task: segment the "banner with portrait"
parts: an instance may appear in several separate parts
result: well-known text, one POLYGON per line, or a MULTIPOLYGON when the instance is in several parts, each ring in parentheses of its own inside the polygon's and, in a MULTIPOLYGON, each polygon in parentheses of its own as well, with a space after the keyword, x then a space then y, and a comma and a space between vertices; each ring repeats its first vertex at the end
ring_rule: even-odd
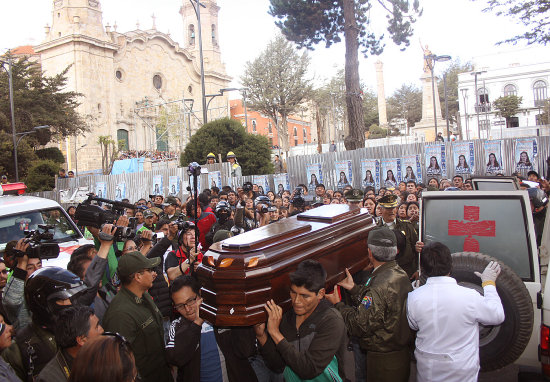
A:
POLYGON ((115 185, 115 200, 117 201, 121 201, 121 200, 126 198, 126 184, 123 182, 122 182, 115 185))
POLYGON ((307 179, 306 183, 309 190, 314 190, 318 184, 323 183, 323 178, 322 163, 314 163, 306 165, 306 175, 307 179))
POLYGON ((154 175, 153 178, 153 183, 151 191, 152 196, 153 195, 160 195, 164 196, 163 185, 163 176, 161 175, 154 175))
POLYGON ((288 173, 283 173, 281 174, 275 174, 274 177, 274 182, 276 193, 276 194, 280 196, 284 190, 286 190, 290 191, 290 184, 289 177, 288 173))
POLYGON ((425 147, 425 159, 426 173, 428 177, 432 177, 436 176, 447 177, 446 162, 445 144, 426 144, 425 147))
POLYGON ((455 175, 472 174, 475 170, 475 164, 474 143, 471 141, 462 141, 458 142, 454 142, 452 145, 453 155, 453 163, 455 170, 455 175))
POLYGON ((107 198, 106 191, 106 182, 96 182, 95 193, 96 196, 100 198, 107 198))
POLYGON ((179 195, 180 189, 180 177, 178 176, 169 176, 169 191, 168 195, 171 196, 175 196, 179 195))
POLYGON ((399 183, 401 180, 401 158, 383 158, 381 162, 381 182, 384 187, 389 188, 397 188, 399 183))
POLYGON ((260 194, 261 194, 265 195, 269 190, 270 192, 269 180, 269 176, 267 175, 255 175, 253 179, 254 179, 254 184, 257 184, 259 189, 260 194))
POLYGON ((76 203, 80 203, 84 202, 88 198, 87 194, 90 192, 89 188, 84 186, 85 187, 79 187, 74 194, 72 198, 76 203))
POLYGON ((379 190, 380 186, 380 161, 376 159, 361 159, 361 184, 363 189, 367 187, 374 187, 379 190))
POLYGON ((401 157, 401 178, 403 182, 413 181, 418 184, 422 182, 422 178, 421 163, 420 155, 409 155, 401 157))
POLYGON ((221 191, 222 185, 222 175, 220 171, 214 171, 208 173, 208 180, 209 188, 216 187, 220 189, 221 191))
POLYGON ((335 170, 336 188, 341 191, 347 186, 353 187, 352 161, 350 160, 335 161, 335 170))
POLYGON ((502 158, 503 148, 503 140, 493 140, 489 141, 484 141, 484 151, 485 173, 487 175, 492 175, 501 174, 505 172, 503 157, 502 158))
POLYGON ((516 139, 515 144, 515 150, 514 157, 516 166, 515 167, 515 171, 519 172, 538 171, 537 160, 538 153, 537 142, 535 138, 530 138, 526 139, 516 139))

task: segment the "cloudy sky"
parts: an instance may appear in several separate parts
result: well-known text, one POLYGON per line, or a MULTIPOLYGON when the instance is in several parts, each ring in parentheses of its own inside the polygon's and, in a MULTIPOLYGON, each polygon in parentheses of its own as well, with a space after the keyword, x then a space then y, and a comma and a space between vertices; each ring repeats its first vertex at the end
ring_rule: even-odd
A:
MULTIPOLYGON (((411 40, 411 44, 403 53, 389 41, 383 54, 378 57, 362 58, 360 62, 361 80, 372 88, 376 89, 374 62, 380 59, 384 63, 385 85, 387 97, 404 83, 420 84, 419 78, 422 73, 422 52, 419 41, 428 45, 434 54, 451 56, 466 61, 478 62, 480 66, 505 67, 513 63, 550 62, 550 51, 541 47, 526 49, 522 46, 495 46, 496 42, 524 31, 522 26, 509 19, 482 12, 486 0, 419 0, 425 12, 415 25, 415 35, 411 40), (505 56, 498 52, 506 52, 505 56)), ((258 55, 277 32, 273 17, 268 14, 269 0, 216 0, 220 7, 219 34, 223 60, 226 64, 228 74, 234 78, 233 85, 237 85, 245 63, 258 55)), ((183 41, 183 27, 181 17, 178 12, 183 0, 101 0, 104 24, 117 24, 119 32, 134 30, 138 21, 142 30, 152 27, 152 17, 155 13, 157 29, 163 32, 170 32, 172 38, 179 42, 183 41)), ((2 8, 3 19, 0 25, 0 53, 14 46, 39 43, 43 40, 45 24, 51 24, 53 0, 22 0, 18 1, 3 1, 2 8)), ((322 44, 311 53, 312 61, 311 75, 320 83, 344 66, 344 44, 340 43, 327 50, 322 44)), ((437 63, 436 74, 444 67, 445 63, 437 63)), ((384 24, 376 22, 373 28, 381 28, 384 24)))

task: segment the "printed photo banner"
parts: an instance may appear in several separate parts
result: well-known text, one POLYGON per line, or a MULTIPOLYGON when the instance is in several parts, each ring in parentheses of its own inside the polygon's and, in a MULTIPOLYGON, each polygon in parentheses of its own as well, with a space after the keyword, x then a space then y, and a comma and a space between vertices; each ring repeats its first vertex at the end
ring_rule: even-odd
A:
POLYGON ((253 179, 254 179, 254 184, 257 184, 259 188, 260 193, 265 195, 269 190, 270 192, 269 180, 269 176, 267 175, 255 175, 253 179))
POLYGON ((531 138, 529 139, 516 139, 514 157, 516 166, 515 171, 521 172, 530 171, 538 171, 537 160, 536 160, 538 153, 537 143, 536 139, 531 138))
POLYGON ((163 176, 161 175, 154 175, 153 178, 153 185, 151 190, 151 194, 154 195, 163 195, 164 197, 163 184, 163 176))
POLYGON ((289 177, 288 173, 284 173, 280 174, 275 174, 274 177, 274 182, 277 195, 282 195, 283 190, 289 190, 290 192, 290 184, 289 177))
POLYGON ((427 176, 430 177, 438 176, 445 177, 447 176, 446 163, 445 144, 426 144, 425 147, 425 163, 427 176))
POLYGON ((209 188, 216 187, 220 189, 221 191, 222 185, 222 175, 220 171, 214 171, 208 173, 208 180, 209 188))
POLYGON ((383 158, 381 162, 381 178, 383 186, 387 188, 396 188, 401 180, 401 158, 383 158))
POLYGON ((96 186, 95 191, 96 196, 100 198, 106 198, 106 182, 96 182, 96 186))
POLYGON ((315 190, 316 186, 320 183, 323 183, 323 177, 322 164, 320 163, 314 163, 306 166, 306 171, 308 190, 315 190))
POLYGON ((125 198, 126 198, 126 184, 123 182, 122 182, 115 185, 115 199, 116 201, 120 201, 125 198))
POLYGON ((169 196, 175 196, 179 195, 180 191, 180 177, 178 176, 169 176, 169 196))
POLYGON ((455 174, 458 175, 466 174, 470 174, 474 173, 475 169, 474 143, 471 141, 463 141, 459 142, 455 142, 452 144, 453 154, 453 162, 455 169, 455 174))
POLYGON ((422 183, 422 176, 420 155, 408 155, 401 158, 401 177, 402 181, 407 182, 412 180, 416 183, 422 183))
POLYGON ((337 185, 337 190, 341 191, 347 186, 353 186, 352 160, 343 160, 341 161, 335 161, 335 177, 337 185))
POLYGON ((374 187, 379 190, 380 186, 380 161, 376 159, 361 159, 361 173, 362 181, 361 179, 362 188, 370 187, 374 187))
POLYGON ((88 187, 79 187, 76 191, 72 198, 74 201, 75 202, 80 203, 84 202, 88 198, 87 194, 91 192, 90 191, 88 187))
POLYGON ((504 166, 504 162, 502 157, 503 149, 503 140, 493 140, 484 142, 484 159, 486 164, 485 167, 485 174, 490 175, 494 175, 504 173, 505 169, 504 166))

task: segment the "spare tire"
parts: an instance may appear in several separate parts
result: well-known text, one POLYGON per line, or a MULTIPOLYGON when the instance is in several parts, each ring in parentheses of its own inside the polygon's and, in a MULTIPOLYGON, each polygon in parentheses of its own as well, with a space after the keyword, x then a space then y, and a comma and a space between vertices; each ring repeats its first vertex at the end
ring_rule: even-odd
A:
POLYGON ((475 275, 475 271, 482 273, 489 261, 497 261, 501 266, 501 272, 496 281, 496 287, 504 309, 505 319, 501 325, 495 326, 485 326, 480 324, 480 365, 482 371, 490 371, 499 369, 517 360, 526 348, 532 333, 534 317, 533 307, 530 295, 523 282, 512 269, 496 259, 487 255, 471 252, 461 252, 452 254, 453 262, 452 277, 456 279, 459 285, 477 290, 482 295, 481 279, 475 275))

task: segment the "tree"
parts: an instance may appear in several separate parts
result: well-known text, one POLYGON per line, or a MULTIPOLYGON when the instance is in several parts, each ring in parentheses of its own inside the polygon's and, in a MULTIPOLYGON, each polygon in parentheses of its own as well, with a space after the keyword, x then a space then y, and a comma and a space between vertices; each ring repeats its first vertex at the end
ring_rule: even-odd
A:
POLYGON ((61 164, 65 162, 65 158, 62 152, 56 147, 47 147, 49 148, 40 149, 35 151, 36 154, 39 159, 46 160, 51 160, 57 163, 61 164))
POLYGON ((102 155, 102 170, 104 175, 110 174, 115 160, 117 160, 120 148, 124 146, 124 141, 115 142, 110 136, 98 136, 98 144, 100 144, 102 155))
POLYGON ((524 33, 499 42, 499 44, 506 43, 510 43, 515 44, 522 40, 526 40, 528 45, 535 44, 540 44, 545 45, 550 42, 550 20, 547 13, 550 9, 550 4, 548 0, 488 0, 488 6, 483 10, 486 12, 493 12, 498 16, 506 16, 517 19, 524 25, 531 29, 524 33))
MULTIPOLYGON (((34 127, 48 124, 51 128, 40 130, 24 138, 18 149, 18 156, 19 172, 24 175, 27 171, 28 162, 22 156, 21 146, 25 140, 31 147, 35 148, 39 145, 44 145, 54 139, 78 134, 87 131, 87 126, 76 110, 79 105, 77 93, 64 90, 67 84, 66 74, 69 67, 59 74, 52 77, 44 76, 37 64, 29 62, 26 58, 15 59, 6 54, 1 60, 5 61, 12 60, 12 68, 14 99, 15 126, 18 133, 29 131, 34 127)), ((4 70, 0 70, 0 131, 10 134, 10 142, 12 132, 8 74, 4 70)), ((9 154, 12 165, 6 168, 12 178, 15 173, 13 165, 13 154, 9 154)), ((14 151, 3 151, 8 154, 14 151)))
POLYGON ((229 151, 234 151, 238 161, 242 168, 243 175, 265 174, 273 172, 273 167, 271 161, 271 154, 269 142, 266 137, 247 133, 239 121, 225 118, 212 121, 204 125, 192 136, 191 140, 180 157, 180 164, 185 167, 192 162, 205 163, 208 153, 221 154, 224 159, 229 151))
POLYGON ((53 190, 55 186, 55 177, 58 173, 60 167, 59 164, 51 160, 38 160, 32 164, 25 182, 28 188, 28 191, 33 192, 46 191, 53 190))
POLYGON ((407 120, 407 125, 409 128, 422 119, 422 92, 419 88, 412 84, 403 84, 400 88, 396 90, 388 100, 387 104, 388 106, 388 116, 389 120, 396 118, 402 118, 407 120))
POLYGON ((270 14, 278 19, 276 25, 280 28, 287 39, 296 43, 301 47, 312 49, 314 45, 324 41, 326 48, 341 41, 342 34, 344 35, 346 50, 345 77, 346 91, 346 103, 349 128, 349 135, 345 141, 345 145, 348 150, 364 147, 364 117, 360 86, 358 53, 360 47, 365 56, 369 53, 375 56, 383 52, 383 34, 377 34, 371 30, 371 17, 380 17, 380 12, 385 12, 388 25, 387 30, 395 44, 408 46, 413 32, 412 25, 415 21, 414 15, 420 14, 418 0, 414 0, 412 8, 407 0, 319 0, 315 1, 297 0, 270 0, 270 14))
POLYGON ((289 151, 288 116, 297 112, 302 104, 311 93, 311 86, 310 81, 306 79, 306 74, 310 61, 306 53, 300 55, 284 37, 279 35, 267 45, 266 49, 253 61, 246 64, 244 74, 240 80, 247 89, 249 107, 270 117, 275 124, 277 130, 280 146, 284 152, 289 151))
POLYGON ((510 123, 510 119, 515 116, 518 112, 522 101, 522 97, 520 97, 513 95, 503 96, 496 99, 493 103, 494 108, 497 110, 497 115, 506 119, 507 127, 511 127, 510 123))
MULTIPOLYGON (((447 98, 449 113, 449 120, 453 123, 458 120, 459 103, 458 76, 460 73, 471 72, 473 69, 473 65, 469 62, 461 63, 459 58, 452 61, 450 65, 449 64, 443 74, 446 76, 447 88, 447 98)), ((444 104, 445 100, 445 96, 443 76, 438 79, 438 89, 443 118, 446 118, 444 104)))
MULTIPOLYGON (((0 156, 0 174, 6 174, 11 181, 15 181, 15 167, 13 159, 13 146, 12 135, 0 130, 0 152, 4 153, 6 154, 0 156)), ((21 141, 17 147, 18 153, 18 165, 20 178, 24 178, 27 174, 30 166, 33 162, 37 160, 37 156, 33 149, 27 142, 25 137, 21 141)))

